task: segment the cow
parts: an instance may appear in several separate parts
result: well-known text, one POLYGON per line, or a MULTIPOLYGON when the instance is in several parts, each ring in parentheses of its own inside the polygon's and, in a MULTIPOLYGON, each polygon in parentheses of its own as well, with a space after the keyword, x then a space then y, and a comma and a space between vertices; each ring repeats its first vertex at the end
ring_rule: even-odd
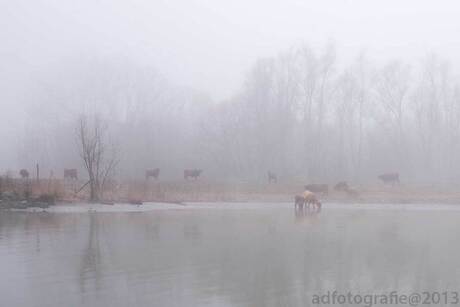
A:
POLYGON ((390 184, 388 183, 395 184, 399 184, 400 182, 399 177, 399 173, 395 173, 387 173, 379 175, 378 178, 379 179, 385 184, 390 184))
POLYGON ((306 190, 302 195, 304 199, 306 208, 307 206, 309 209, 311 205, 313 208, 316 207, 316 209, 320 210, 322 205, 320 201, 319 201, 314 193, 308 190, 306 190))
POLYGON ((338 182, 334 187, 334 190, 339 191, 347 191, 349 189, 349 185, 344 181, 340 181, 342 182, 338 182))
POLYGON ((202 171, 201 169, 186 169, 188 170, 184 170, 184 179, 187 180, 190 176, 192 179, 196 179, 201 175, 202 171))
POLYGON ((295 198, 295 209, 300 208, 298 209, 303 210, 304 207, 309 209, 311 207, 314 209, 320 210, 322 205, 321 203, 313 192, 307 190, 302 193, 302 195, 296 195, 295 198))
POLYGON ((77 174, 77 170, 75 169, 64 169, 64 179, 68 179, 77 180, 78 178, 77 174))
POLYGON ((145 171, 145 177, 147 181, 150 177, 152 177, 155 179, 158 179, 160 173, 160 169, 158 168, 154 168, 156 169, 150 169, 145 171))
POLYGON ((351 198, 357 198, 359 197, 359 193, 356 189, 352 188, 348 188, 346 191, 347 195, 351 198))
POLYGON ((305 198, 301 195, 296 195, 295 198, 295 208, 296 210, 298 208, 302 210, 305 204, 305 198))
POLYGON ((29 172, 25 169, 21 169, 20 172, 19 172, 22 179, 26 179, 29 178, 29 172))
POLYGON ((324 195, 328 195, 329 189, 327 184, 309 184, 305 186, 305 190, 307 190, 316 193, 320 193, 324 195))
POLYGON ((275 182, 273 183, 277 183, 277 175, 274 173, 270 171, 269 170, 267 174, 268 176, 268 183, 275 182))

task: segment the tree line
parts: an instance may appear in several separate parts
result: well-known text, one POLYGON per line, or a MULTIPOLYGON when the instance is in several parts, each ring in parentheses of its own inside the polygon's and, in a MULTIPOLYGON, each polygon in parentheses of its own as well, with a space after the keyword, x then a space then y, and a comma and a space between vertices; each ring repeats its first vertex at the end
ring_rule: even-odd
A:
POLYGON ((275 56, 258 60, 249 70, 241 87, 229 100, 216 102, 202 92, 172 84, 152 68, 128 63, 99 62, 68 67, 58 76, 47 76, 26 100, 27 121, 24 136, 18 146, 19 156, 24 163, 40 163, 51 169, 79 165, 79 151, 75 136, 81 114, 96 115, 103 120, 119 153, 118 176, 141 178, 146 169, 159 167, 166 178, 172 178, 186 168, 199 168, 204 170, 207 177, 215 179, 265 181, 268 170, 277 173, 281 180, 323 181, 344 180, 363 182, 376 179, 377 174, 388 171, 399 172, 403 181, 422 182, 458 182, 460 178, 458 165, 460 154, 460 109, 459 80, 449 63, 436 55, 428 55, 414 65, 397 60, 377 65, 361 54, 348 63, 341 62, 335 47, 330 44, 318 50, 302 44, 275 56))

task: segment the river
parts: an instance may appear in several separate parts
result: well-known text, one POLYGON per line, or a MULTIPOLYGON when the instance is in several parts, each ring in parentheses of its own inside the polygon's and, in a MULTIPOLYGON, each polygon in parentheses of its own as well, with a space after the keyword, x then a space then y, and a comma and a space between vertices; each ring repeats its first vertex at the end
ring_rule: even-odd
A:
POLYGON ((193 204, 185 206, 170 205, 150 210, 103 210, 104 206, 79 210, 51 210, 47 212, 0 212, 0 290, 1 306, 207 306, 311 306, 314 295, 323 295, 329 291, 375 294, 397 291, 410 293, 416 291, 456 291, 460 281, 460 247, 460 211, 456 206, 412 205, 324 205, 321 212, 295 212, 291 204, 193 204))

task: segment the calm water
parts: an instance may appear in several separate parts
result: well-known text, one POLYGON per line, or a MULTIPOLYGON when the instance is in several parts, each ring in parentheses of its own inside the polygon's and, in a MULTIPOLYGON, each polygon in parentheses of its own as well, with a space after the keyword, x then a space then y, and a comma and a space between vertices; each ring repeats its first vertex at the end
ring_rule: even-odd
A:
POLYGON ((310 306, 313 294, 333 290, 367 293, 391 291, 456 290, 460 283, 460 212, 454 207, 448 208, 391 206, 391 210, 378 207, 352 209, 326 206, 319 214, 296 216, 292 206, 281 205, 237 207, 228 205, 221 209, 205 206, 200 208, 175 210, 156 210, 148 212, 54 212, 50 213, 12 212, 0 212, 0 290, 1 306, 276 306, 310 306))

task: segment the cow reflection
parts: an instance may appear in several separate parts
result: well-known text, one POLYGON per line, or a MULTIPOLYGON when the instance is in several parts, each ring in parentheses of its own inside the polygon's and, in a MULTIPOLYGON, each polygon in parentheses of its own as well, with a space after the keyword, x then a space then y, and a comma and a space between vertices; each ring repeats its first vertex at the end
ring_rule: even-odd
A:
POLYGON ((314 216, 321 212, 322 204, 316 198, 313 193, 307 191, 304 195, 299 195, 295 196, 295 214, 296 218, 301 220, 305 218, 305 217, 314 216))
POLYGON ((311 207, 305 206, 304 208, 295 210, 295 215, 296 217, 300 217, 313 216, 319 214, 321 211, 321 207, 311 207))

